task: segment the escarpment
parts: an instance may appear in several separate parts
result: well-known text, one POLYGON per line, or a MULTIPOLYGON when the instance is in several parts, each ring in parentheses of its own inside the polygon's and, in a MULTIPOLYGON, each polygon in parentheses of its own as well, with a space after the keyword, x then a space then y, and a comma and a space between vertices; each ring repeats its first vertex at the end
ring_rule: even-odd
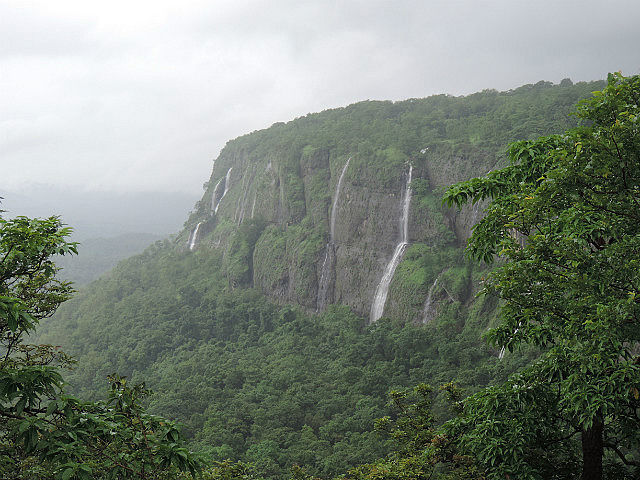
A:
POLYGON ((530 128, 529 136, 564 130, 573 120, 564 117, 546 118, 544 104, 557 102, 561 96, 580 98, 591 88, 588 84, 556 86, 544 82, 507 92, 488 91, 466 97, 439 96, 396 102, 365 102, 310 115, 237 138, 227 144, 214 163, 212 175, 177 242, 195 253, 208 249, 222 249, 229 288, 253 287, 280 303, 295 303, 310 311, 322 311, 332 304, 343 304, 373 322, 383 315, 414 323, 430 322, 440 310, 470 303, 479 285, 461 251, 475 224, 482 218, 482 204, 458 211, 444 207, 439 199, 447 185, 484 174, 503 163, 505 146, 530 128))

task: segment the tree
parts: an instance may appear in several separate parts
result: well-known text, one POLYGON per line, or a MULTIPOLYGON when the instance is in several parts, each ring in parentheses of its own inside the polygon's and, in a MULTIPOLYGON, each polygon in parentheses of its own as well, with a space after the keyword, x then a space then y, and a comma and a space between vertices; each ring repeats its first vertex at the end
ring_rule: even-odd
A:
POLYGON ((541 348, 540 360, 504 384, 486 390, 467 399, 464 416, 449 425, 480 463, 484 464, 491 478, 579 478, 586 480, 606 478, 637 478, 640 473, 640 375, 639 371, 640 319, 640 76, 626 78, 619 74, 610 74, 607 87, 578 105, 577 114, 583 125, 559 135, 512 143, 509 149, 510 166, 453 186, 445 193, 444 201, 451 206, 489 199, 485 217, 475 228, 467 248, 472 256, 490 263, 498 258, 499 267, 487 278, 484 291, 502 298, 501 324, 487 336, 498 346, 511 351, 522 343, 541 348))
MULTIPOLYGON (((435 428, 435 420, 431 410, 434 393, 431 386, 424 384, 419 384, 412 389, 394 390, 390 392, 390 405, 395 409, 396 419, 387 416, 376 420, 376 430, 390 437, 394 444, 394 449, 387 457, 374 463, 361 465, 351 470, 339 478, 347 480, 484 480, 482 474, 474 463, 472 458, 461 453, 457 443, 450 440, 446 434, 435 428)), ((459 415, 460 392, 453 383, 441 386, 441 390, 445 391, 455 413, 459 415)))
POLYGON ((183 445, 176 424, 145 413, 140 401, 148 392, 143 385, 129 386, 125 379, 115 376, 111 378, 111 389, 107 402, 85 403, 65 394, 60 368, 72 360, 53 346, 26 344, 26 335, 33 332, 40 320, 53 314, 58 306, 72 294, 71 283, 58 280, 52 256, 77 253, 76 244, 67 240, 71 230, 63 226, 58 218, 34 219, 22 217, 7 221, 0 216, 0 389, 0 476, 4 479, 53 478, 62 480, 100 478, 116 479, 125 478, 156 479, 182 471, 195 472, 198 463, 183 445))

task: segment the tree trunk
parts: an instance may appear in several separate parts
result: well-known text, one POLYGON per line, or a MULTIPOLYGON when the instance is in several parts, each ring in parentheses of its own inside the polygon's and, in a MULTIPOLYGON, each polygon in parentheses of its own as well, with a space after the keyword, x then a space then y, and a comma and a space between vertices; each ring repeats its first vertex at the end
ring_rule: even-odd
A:
POLYGON ((604 450, 603 441, 603 433, 604 427, 603 420, 597 415, 591 427, 582 431, 582 442, 583 466, 581 480, 602 480, 603 473, 602 462, 604 450))

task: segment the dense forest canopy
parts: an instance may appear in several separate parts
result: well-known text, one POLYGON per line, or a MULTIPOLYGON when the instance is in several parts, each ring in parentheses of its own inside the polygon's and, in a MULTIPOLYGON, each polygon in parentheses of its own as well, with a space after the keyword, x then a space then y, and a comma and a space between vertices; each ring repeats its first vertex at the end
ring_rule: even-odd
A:
POLYGON ((608 478, 638 478, 640 464, 638 426, 640 373, 638 352, 640 312, 637 299, 640 282, 638 259, 640 240, 638 209, 640 181, 640 77, 625 78, 619 74, 610 74, 607 88, 578 105, 577 114, 584 124, 559 135, 512 143, 509 149, 511 166, 450 188, 444 199, 454 204, 491 199, 485 217, 474 231, 468 247, 473 256, 489 261, 499 254, 507 263, 491 273, 484 289, 505 300, 500 312, 501 324, 488 335, 499 346, 512 350, 521 344, 535 345, 544 352, 538 360, 505 382, 485 390, 467 400, 465 412, 459 424, 464 445, 495 479, 510 475, 520 478, 578 478, 585 480, 608 478))
POLYGON ((57 279, 58 269, 53 262, 53 255, 77 254, 77 243, 67 241, 71 230, 63 226, 58 218, 34 219, 23 217, 7 220, 0 217, 0 350, 2 354, 0 361, 0 475, 3 479, 54 478, 62 480, 100 478, 156 478, 160 475, 176 475, 180 470, 194 473, 198 463, 183 445, 178 429, 174 423, 146 413, 139 403, 147 393, 143 385, 130 386, 122 377, 110 376, 111 389, 106 402, 85 403, 65 394, 60 368, 72 364, 72 360, 55 346, 30 344, 27 336, 34 331, 39 321, 51 315, 72 293, 70 283, 57 279))
MULTIPOLYGON (((608 86, 578 106, 577 117, 566 118, 567 109, 596 85, 553 85, 543 82, 505 93, 489 91, 462 98, 441 96, 403 102, 368 102, 309 116, 237 139, 225 147, 273 157, 293 141, 303 153, 323 147, 352 154, 360 174, 377 162, 382 172, 396 163, 424 161, 418 154, 428 146, 443 167, 460 152, 491 158, 497 167, 484 176, 453 185, 443 197, 452 207, 477 202, 486 210, 470 238, 468 259, 452 233, 431 245, 417 237, 397 270, 395 305, 389 312, 402 311, 404 298, 441 295, 438 310, 426 324, 415 325, 391 314, 372 325, 342 304, 319 312, 274 301, 249 282, 237 282, 259 239, 287 244, 315 225, 310 212, 282 227, 261 216, 233 226, 220 220, 230 238, 223 249, 213 243, 194 250, 170 241, 159 242, 86 288, 42 325, 38 341, 65 345, 79 362, 73 371, 65 373, 76 395, 97 401, 106 375, 116 372, 131 378, 113 377, 109 401, 82 408, 65 397, 79 411, 90 408, 101 422, 112 404, 126 413, 117 418, 123 428, 113 451, 122 448, 131 471, 151 465, 184 470, 200 465, 183 447, 173 427, 159 430, 145 410, 181 421, 189 447, 202 456, 205 478, 346 478, 362 480, 413 478, 447 479, 540 478, 571 479, 638 478, 638 444, 637 291, 638 113, 640 79, 612 75, 608 86), (137 427, 156 436, 154 455, 135 457, 142 444, 131 445, 137 427), (134 399, 143 380, 156 392, 143 400, 134 399), (497 153, 518 136, 527 140, 510 144, 507 160, 497 153), (122 391, 129 404, 116 403, 122 391)), ((116 467, 78 440, 82 452, 71 459, 49 457, 41 478, 100 478, 116 467), (91 471, 79 467, 87 454, 91 471)), ((32 455, 46 450, 51 433, 5 417, 3 447, 19 450, 24 479, 33 471, 32 455)), ((54 402, 51 412, 36 410, 40 398, 61 396, 59 376, 22 407, 14 391, 4 389, 3 412, 19 415, 35 405, 31 420, 54 415, 59 430, 75 432, 62 403, 54 402)), ((414 217, 422 211, 443 222, 451 216, 425 178, 415 181, 414 217)), ((21 357, 8 354, 2 366, 4 376, 18 362, 21 357)), ((208 207, 200 203, 187 224, 190 228, 208 207)), ((63 289, 59 298, 40 317, 48 316, 69 292, 63 289)), ((7 339, 15 338, 15 324, 6 322, 7 339)), ((113 478, 132 476, 121 468, 113 478)), ((48 376, 58 371, 43 365, 48 376)), ((36 325, 29 322, 20 334, 36 325)))
MULTIPOLYGON (((220 155, 204 195, 187 224, 192 233, 198 221, 204 221, 197 249, 186 250, 187 236, 177 238, 180 243, 159 242, 139 256, 130 259, 62 307, 54 321, 43 325, 42 342, 61 344, 80 360, 67 377, 80 397, 99 399, 105 377, 114 371, 151 386, 156 393, 149 400, 150 411, 181 420, 193 447, 218 461, 230 459, 251 462, 268 478, 284 477, 293 464, 305 465, 309 473, 328 477, 383 456, 394 447, 372 427, 376 418, 395 413, 388 405, 387 391, 426 382, 436 385, 456 380, 468 393, 500 380, 535 357, 535 349, 498 360, 499 350, 483 342, 481 335, 494 320, 498 301, 490 297, 474 298, 487 267, 465 260, 461 238, 448 224, 453 215, 441 206, 441 191, 435 188, 506 161, 501 154, 509 140, 565 130, 577 121, 567 115, 575 102, 603 84, 539 83, 507 92, 487 91, 465 97, 440 96, 396 102, 365 102, 301 118, 232 140, 220 155), (348 154, 352 157, 342 197, 354 199, 385 189, 393 193, 397 178, 404 179, 405 162, 416 161, 412 202, 411 243, 392 281, 386 318, 367 328, 367 320, 338 305, 316 315, 310 280, 322 259, 326 238, 326 201, 333 194, 327 183, 343 166, 348 154), (273 208, 289 214, 268 216, 268 198, 259 197, 255 218, 234 223, 235 205, 243 199, 241 184, 251 179, 252 165, 262 162, 282 188, 273 208), (290 290, 305 308, 271 303, 257 285, 279 291, 281 270, 289 270, 290 290), (214 187, 230 170, 247 173, 233 185, 213 217, 210 204, 214 187), (430 290, 435 306, 430 324, 418 326, 407 320, 413 311, 420 311, 430 290), (329 163, 324 167, 315 166, 316 152, 327 152, 329 163), (428 163, 430 176, 418 167, 418 162, 428 163)), ((354 251, 355 237, 347 241, 346 256, 354 257, 349 270, 362 278, 372 250, 354 251)), ((441 422, 450 415, 444 390, 434 398, 434 416, 441 422)), ((350 228, 346 212, 337 221, 338 234, 350 228)), ((348 287, 355 291, 363 287, 355 276, 348 287)), ((391 203, 385 192, 380 202, 391 203)))

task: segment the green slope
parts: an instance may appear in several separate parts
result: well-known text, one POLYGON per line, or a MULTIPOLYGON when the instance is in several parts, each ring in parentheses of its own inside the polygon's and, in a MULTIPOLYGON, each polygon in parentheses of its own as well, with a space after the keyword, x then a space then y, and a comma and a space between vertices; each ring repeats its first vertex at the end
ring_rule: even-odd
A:
POLYGON ((525 360, 515 357, 509 362, 498 362, 494 352, 478 338, 495 307, 490 298, 443 312, 437 322, 421 327, 383 320, 369 327, 346 307, 332 307, 322 315, 312 315, 290 306, 276 306, 254 289, 227 291, 225 279, 218 272, 222 260, 209 252, 176 252, 171 245, 150 248, 146 253, 121 263, 109 276, 93 283, 61 309, 56 318, 43 325, 41 341, 61 343, 80 360, 76 369, 66 376, 81 397, 92 397, 104 387, 106 376, 115 371, 146 383, 156 392, 150 402, 150 411, 180 420, 196 448, 218 459, 233 458, 255 462, 264 474, 280 477, 293 464, 304 464, 320 475, 336 474, 359 462, 372 461, 386 453, 388 445, 372 431, 374 419, 390 413, 386 407, 388 390, 425 381, 436 385, 454 379, 471 390, 503 376, 525 360))
MULTIPOLYGON (((529 360, 534 353, 508 356, 501 363, 480 337, 494 319, 497 305, 493 298, 474 298, 486 267, 473 266, 464 259, 462 246, 475 212, 458 213, 444 209, 438 200, 441 186, 484 171, 502 160, 502 151, 509 140, 565 130, 574 121, 566 116, 572 104, 602 84, 565 85, 542 83, 503 93, 488 91, 462 98, 441 96, 402 102, 367 102, 316 114, 233 140, 220 155, 205 193, 176 243, 162 241, 117 266, 110 275, 88 286, 43 326, 41 340, 62 345, 79 359, 78 368, 68 376, 74 390, 84 396, 96 396, 107 374, 115 371, 146 383, 156 391, 150 402, 151 410, 181 421, 194 446, 213 457, 254 461, 265 477, 283 477, 294 463, 309 465, 311 472, 327 476, 384 455, 389 446, 373 432, 373 420, 385 414, 388 389, 424 382, 435 384, 456 380, 470 391, 502 378, 529 360), (381 253, 372 250, 377 240, 349 230, 363 224, 353 216, 359 206, 346 203, 338 227, 344 234, 338 264, 351 276, 335 277, 337 305, 314 315, 316 278, 326 241, 328 210, 338 168, 349 155, 355 167, 346 180, 345 202, 371 194, 386 198, 401 185, 405 162, 411 161, 417 171, 412 203, 411 244, 393 280, 385 318, 370 327, 362 314, 368 307, 370 293, 358 293, 377 278, 370 259, 381 253), (210 213, 213 184, 231 167, 243 172, 216 215, 210 213), (435 308, 427 325, 412 325, 431 290, 435 308), (238 219, 244 199, 258 194, 259 214, 238 219), (194 252, 186 248, 187 235, 200 220, 205 227, 194 252), (255 172, 267 164, 277 171, 261 184, 255 172), (280 185, 275 205, 267 187, 271 179, 280 185)), ((440 402, 435 409, 441 419, 449 414, 440 402)), ((367 219, 380 213, 371 207, 367 219)), ((386 242, 395 242, 391 231, 386 242)))

